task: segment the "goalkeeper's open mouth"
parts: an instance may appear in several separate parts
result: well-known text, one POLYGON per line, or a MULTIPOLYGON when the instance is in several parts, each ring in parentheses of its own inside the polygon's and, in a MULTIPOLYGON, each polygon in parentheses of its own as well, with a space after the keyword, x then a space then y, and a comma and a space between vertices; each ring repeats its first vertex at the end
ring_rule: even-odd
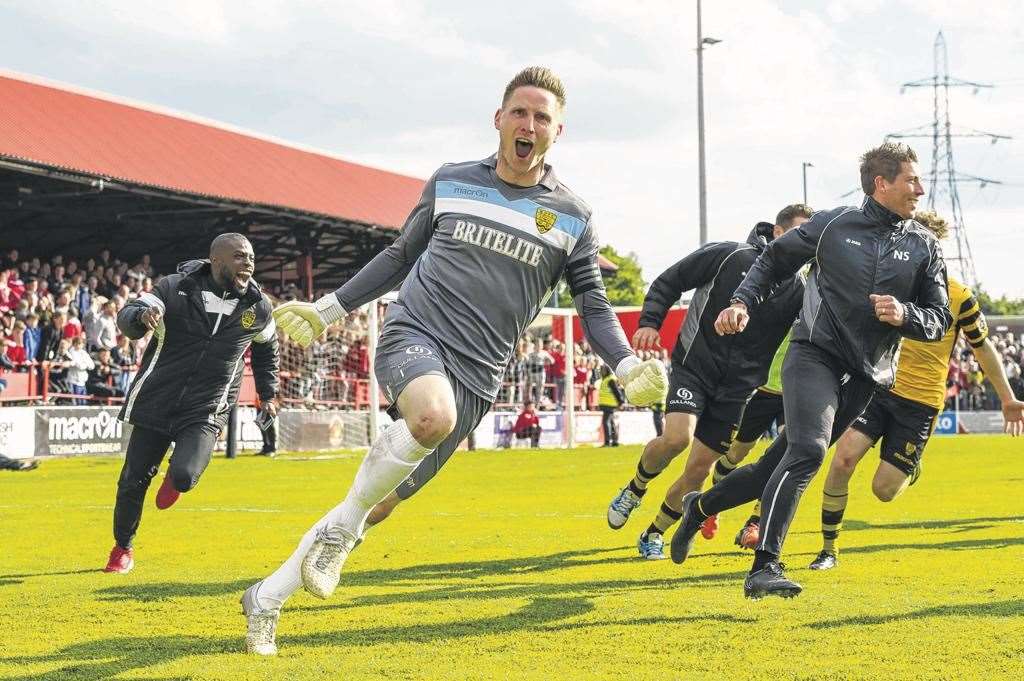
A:
POLYGON ((516 154, 519 159, 526 159, 532 151, 534 147, 534 142, 525 138, 520 137, 515 139, 515 150, 516 154))

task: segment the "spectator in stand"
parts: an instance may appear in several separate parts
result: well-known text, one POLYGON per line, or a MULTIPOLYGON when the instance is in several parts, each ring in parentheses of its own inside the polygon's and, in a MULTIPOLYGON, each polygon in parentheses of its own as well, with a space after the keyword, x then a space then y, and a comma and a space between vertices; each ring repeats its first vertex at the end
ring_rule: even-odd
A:
POLYGON ((90 352, 95 352, 99 347, 100 321, 102 304, 107 301, 102 295, 91 298, 89 307, 81 317, 83 333, 86 339, 87 347, 90 352))
POLYGON ((536 412, 532 401, 528 400, 524 402, 523 409, 518 416, 516 421, 512 429, 512 432, 516 440, 522 440, 529 439, 533 449, 539 447, 539 441, 541 433, 541 428, 538 416, 536 412))
POLYGON ((30 362, 36 359, 40 345, 42 331, 39 327, 39 318, 36 314, 32 313, 25 318, 25 329, 22 340, 25 348, 26 360, 30 362))
MULTIPOLYGON (((68 363, 66 379, 72 394, 79 396, 88 395, 86 387, 89 377, 89 372, 94 369, 95 363, 85 348, 85 338, 81 335, 76 335, 71 341, 70 347, 66 353, 66 359, 68 363)), ((89 403, 86 399, 76 397, 74 401, 75 405, 84 405, 89 403)))
MULTIPOLYGON (((70 340, 61 338, 58 342, 55 351, 55 355, 41 370, 46 370, 48 374, 49 392, 63 394, 71 394, 71 389, 67 379, 69 369, 71 365, 69 354, 71 346, 70 340)), ((66 403, 61 398, 60 403, 66 403)))
POLYGON ((141 359, 142 353, 138 344, 123 334, 118 340, 118 344, 111 353, 113 362, 119 367, 118 388, 122 394, 126 394, 127 390, 135 376, 141 359))
POLYGON ((4 354, 12 363, 14 369, 20 371, 25 370, 25 366, 28 361, 28 356, 24 345, 24 341, 26 326, 23 322, 17 321, 14 326, 13 331, 8 337, 4 354))
POLYGON ((552 384, 552 401, 556 406, 563 404, 564 397, 566 369, 564 350, 560 342, 549 339, 544 342, 545 349, 552 358, 552 362, 548 367, 548 382, 552 384))
POLYGON ((552 364, 554 360, 546 350, 538 347, 534 342, 528 345, 526 361, 527 375, 526 398, 539 405, 544 395, 544 384, 547 367, 552 364))
POLYGON ((50 323, 42 330, 39 347, 36 356, 36 360, 40 362, 52 361, 61 359, 63 352, 59 347, 60 343, 64 336, 64 329, 66 321, 66 315, 61 312, 54 312, 50 318, 50 323))
POLYGON ((64 327, 64 338, 73 338, 79 336, 84 336, 81 322, 78 315, 77 309, 71 306, 67 314, 67 320, 64 327))
POLYGON ((8 270, 12 268, 17 268, 21 262, 19 259, 19 251, 15 248, 11 248, 0 262, 0 267, 4 270, 8 270))
POLYGON ((111 350, 102 347, 97 354, 93 368, 89 371, 86 386, 86 390, 89 395, 105 398, 123 397, 124 393, 120 388, 120 380, 121 368, 112 359, 111 350))
POLYGON ((80 319, 84 318, 86 313, 90 310, 92 297, 87 285, 84 282, 84 275, 80 272, 76 272, 71 276, 70 283, 66 290, 68 291, 72 306, 77 312, 80 319))
POLYGON ((116 304, 112 301, 105 301, 102 305, 99 320, 99 332, 97 338, 97 346, 101 349, 112 350, 117 344, 118 330, 116 321, 117 313, 116 304))
POLYGON ((14 310, 8 310, 0 314, 0 330, 5 336, 9 336, 13 333, 14 327, 17 322, 17 319, 14 310))
POLYGON ((574 356, 573 386, 577 396, 576 405, 576 410, 590 409, 589 378, 590 372, 587 366, 587 361, 585 355, 574 356))
MULTIPOLYGON (((0 395, 6 389, 8 384, 6 379, 2 378, 3 375, 6 371, 14 369, 14 365, 4 353, 0 353, 0 395)), ((0 340, 2 340, 1 336, 0 340)))
POLYGON ((54 291, 63 290, 66 279, 65 274, 65 267, 61 264, 55 264, 48 278, 49 290, 54 291))
POLYGON ((10 286, 9 282, 10 278, 10 271, 6 268, 0 271, 0 312, 14 309, 17 302, 20 298, 10 286))

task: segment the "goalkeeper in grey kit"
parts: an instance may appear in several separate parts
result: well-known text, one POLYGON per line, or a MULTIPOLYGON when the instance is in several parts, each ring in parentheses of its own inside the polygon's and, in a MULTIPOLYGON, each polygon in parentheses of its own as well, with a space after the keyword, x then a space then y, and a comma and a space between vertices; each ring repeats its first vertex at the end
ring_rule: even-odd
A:
POLYGON ((280 328, 294 340, 306 346, 348 311, 373 300, 402 283, 398 299, 388 307, 375 359, 375 374, 400 418, 373 442, 345 498, 306 532, 294 553, 273 574, 248 588, 241 600, 248 621, 247 650, 259 654, 276 654, 275 631, 281 605, 301 586, 319 598, 328 598, 339 582, 341 568, 369 525, 384 520, 393 508, 429 481, 491 408, 514 347, 561 278, 567 279, 589 343, 619 378, 629 401, 642 407, 662 399, 667 381, 663 364, 656 360, 641 362, 632 351, 608 301, 597 263, 598 242, 591 223, 591 209, 559 181, 543 157, 561 132, 565 93, 559 78, 545 67, 524 68, 507 86, 493 123, 499 134, 499 152, 485 160, 445 165, 430 178, 398 239, 341 288, 313 303, 288 302, 273 312, 280 328))

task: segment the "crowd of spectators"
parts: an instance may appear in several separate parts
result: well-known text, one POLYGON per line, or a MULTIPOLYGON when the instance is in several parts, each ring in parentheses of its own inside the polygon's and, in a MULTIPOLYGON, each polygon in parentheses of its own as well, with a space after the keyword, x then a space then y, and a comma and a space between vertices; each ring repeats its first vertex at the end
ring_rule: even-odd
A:
MULTIPOLYGON (((51 258, 24 257, 14 248, 0 257, 0 345, 4 370, 12 372, 37 372, 39 393, 45 387, 56 399, 81 404, 96 398, 115 398, 123 395, 138 366, 147 339, 132 341, 120 336, 116 324, 117 312, 130 300, 152 289, 156 274, 146 254, 133 264, 111 257, 110 250, 104 249, 95 257, 79 260, 56 255, 51 258)), ((0 375, 0 391, 8 383, 0 375)))
MULTIPOLYGON (((364 311, 356 309, 328 328, 326 333, 305 349, 293 342, 283 333, 279 334, 281 353, 281 392, 285 400, 299 402, 308 407, 314 406, 337 407, 342 405, 365 406, 368 398, 369 355, 368 340, 368 314, 364 311)), ((293 293, 292 299, 299 297, 293 293)))
MULTIPOLYGON (((972 349, 961 337, 950 360, 947 381, 947 398, 946 409, 963 411, 996 410, 1000 409, 1000 401, 991 383, 982 371, 972 349)), ((1010 387, 1017 399, 1024 399, 1024 378, 1021 373, 1024 366, 1024 348, 1020 335, 1009 331, 992 331, 989 336, 1001 359, 1010 387)))
MULTIPOLYGON (((565 345, 557 339, 528 333, 519 342, 505 373, 502 389, 497 401, 497 405, 519 405, 528 400, 541 410, 556 410, 564 407, 566 393, 570 381, 575 394, 575 409, 580 410, 596 410, 597 390, 602 362, 586 341, 574 343, 573 366, 570 372, 566 366, 565 345)), ((656 352, 641 351, 637 354, 643 360, 659 357, 668 367, 669 359, 668 351, 663 349, 656 352)))
MULTIPOLYGON (((112 256, 107 248, 87 259, 24 257, 13 248, 0 256, 0 398, 5 385, 4 372, 35 372, 37 392, 45 385, 53 400, 66 403, 116 400, 124 395, 138 367, 149 336, 132 341, 118 332, 115 316, 127 302, 152 289, 157 274, 146 254, 132 264, 112 256)), ((368 395, 369 355, 367 313, 361 310, 351 312, 308 348, 302 348, 280 333, 282 396, 288 402, 329 406, 365 405, 368 395)), ((573 366, 567 368, 564 343, 544 333, 529 333, 520 340, 506 371, 497 405, 518 407, 528 400, 543 411, 563 408, 567 390, 574 389, 576 409, 596 410, 601 361, 584 340, 574 344, 573 366)), ((950 361, 946 408, 965 410, 998 410, 999 400, 970 349, 961 339, 950 361)), ((1008 331, 992 332, 989 337, 1001 356, 1011 387, 1018 398, 1024 399, 1024 344, 1019 334, 1008 331)), ((282 287, 266 287, 274 301, 305 298, 293 283, 282 287)), ((641 353, 641 359, 659 358, 668 366, 668 350, 641 353)))

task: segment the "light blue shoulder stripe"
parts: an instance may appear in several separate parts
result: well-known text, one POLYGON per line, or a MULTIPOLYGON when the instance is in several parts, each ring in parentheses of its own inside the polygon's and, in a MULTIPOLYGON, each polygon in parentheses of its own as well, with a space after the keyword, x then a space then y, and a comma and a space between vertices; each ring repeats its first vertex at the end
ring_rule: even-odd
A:
POLYGON ((534 219, 538 207, 553 212, 557 217, 554 228, 566 233, 577 239, 581 236, 587 224, 579 218, 552 209, 529 199, 508 200, 497 189, 459 182, 443 180, 435 182, 435 198, 469 199, 489 203, 513 210, 534 219))

